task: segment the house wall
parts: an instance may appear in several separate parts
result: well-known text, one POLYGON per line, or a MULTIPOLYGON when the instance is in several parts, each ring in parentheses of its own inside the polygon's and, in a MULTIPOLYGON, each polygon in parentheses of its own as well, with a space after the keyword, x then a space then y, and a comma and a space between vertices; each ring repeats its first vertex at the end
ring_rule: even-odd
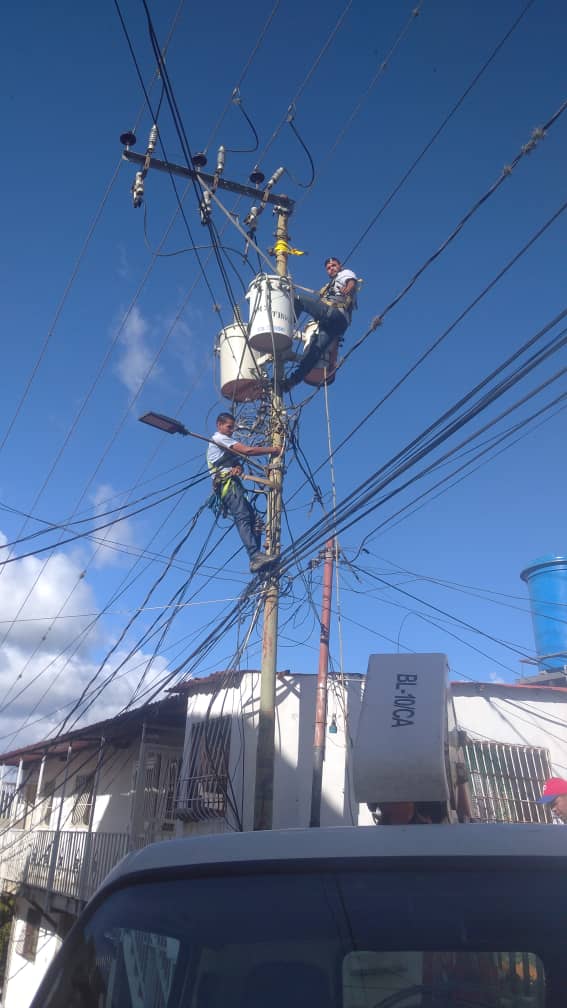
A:
POLYGON ((516 688, 498 684, 490 685, 483 684, 480 690, 472 684, 465 687, 458 684, 452 688, 459 727, 463 729, 474 739, 497 741, 503 743, 544 748, 549 751, 553 774, 567 777, 567 695, 546 687, 532 688, 528 687, 516 688))
MULTIPOLYGON (((316 690, 316 676, 287 674, 278 677, 276 689, 274 792, 274 829, 309 826, 310 813, 316 690)), ((254 814, 254 790, 260 681, 259 673, 243 673, 241 684, 220 690, 216 698, 210 693, 197 693, 188 697, 186 745, 181 777, 187 776, 192 725, 209 717, 229 716, 231 720, 229 773, 244 829, 252 829, 254 814)), ((325 755, 322 786, 321 826, 333 826, 371 823, 372 819, 366 808, 360 809, 353 797, 351 755, 361 704, 363 681, 360 677, 347 677, 345 690, 335 678, 329 684, 327 726, 335 714, 337 734, 325 733, 325 755)), ((237 828, 235 817, 229 812, 228 821, 212 818, 199 822, 178 823, 177 834, 205 834, 237 828)))
MULTIPOLYGON (((75 789, 77 775, 95 775, 100 753, 94 748, 92 752, 79 751, 72 756, 66 769, 64 759, 54 757, 46 759, 41 784, 41 792, 38 799, 37 790, 39 774, 39 764, 27 770, 25 790, 28 813, 25 818, 19 819, 17 828, 31 828, 57 829, 61 807, 60 829, 65 830, 84 830, 88 825, 72 822, 77 797, 75 789), (46 790, 53 782, 56 788, 51 801, 51 813, 46 820, 47 803, 46 790), (65 775, 67 778, 62 808, 61 800, 65 775)), ((131 825, 134 771, 139 758, 140 744, 138 739, 127 747, 118 749, 107 743, 99 774, 93 821, 93 831, 108 833, 129 833, 131 825)), ((148 759, 158 752, 164 760, 181 756, 181 751, 149 743, 145 751, 148 759)))
POLYGON ((23 957, 17 950, 25 928, 27 910, 29 905, 25 899, 17 898, 6 971, 3 1008, 27 1008, 54 956, 63 941, 43 917, 39 930, 36 956, 33 961, 23 957))
MULTIPOLYGON (((83 868, 69 852, 71 846, 70 839, 74 833, 87 831, 87 824, 72 822, 76 798, 75 788, 77 775, 94 774, 99 760, 99 750, 87 753, 83 750, 72 756, 67 767, 67 780, 62 807, 61 796, 66 763, 57 756, 46 760, 43 775, 42 792, 47 782, 57 779, 57 789, 54 793, 49 823, 44 821, 45 805, 42 801, 36 809, 30 809, 36 802, 39 764, 33 768, 26 786, 30 810, 26 818, 25 835, 33 829, 56 831, 59 822, 62 835, 58 851, 69 866, 68 878, 78 879, 83 868)), ((93 821, 93 834, 121 834, 129 837, 131 826, 134 770, 139 758, 140 747, 137 741, 126 748, 117 749, 108 744, 100 772, 93 821)), ((3 1008, 27 1008, 45 972, 62 941, 43 917, 41 924, 37 952, 33 962, 18 953, 18 944, 25 928, 28 902, 19 896, 16 905, 16 912, 11 932, 10 947, 6 975, 3 1008)), ((169 758, 181 756, 181 751, 148 743, 146 752, 148 757, 157 752, 162 755, 164 763, 169 758)), ((162 816, 146 838, 146 842, 172 835, 160 830, 162 816)), ((45 890, 36 890, 36 901, 41 904, 45 897, 45 890)), ((50 909, 49 916, 58 924, 60 916, 55 909, 50 909)), ((149 828, 142 815, 140 826, 143 831, 149 828)), ((110 837, 111 845, 122 839, 110 837)), ((63 934, 63 923, 59 929, 63 934)))

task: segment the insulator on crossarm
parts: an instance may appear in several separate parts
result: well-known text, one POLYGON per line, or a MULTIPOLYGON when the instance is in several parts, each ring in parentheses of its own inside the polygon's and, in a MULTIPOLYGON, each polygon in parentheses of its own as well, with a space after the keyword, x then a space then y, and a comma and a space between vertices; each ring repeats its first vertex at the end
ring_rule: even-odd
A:
POLYGON ((271 190, 273 187, 279 180, 285 171, 285 167, 279 167, 274 173, 265 186, 267 190, 271 190))
POLYGON ((202 225, 206 226, 209 222, 211 214, 211 194, 208 190, 204 190, 203 197, 200 206, 200 216, 202 225))
POLYGON ((217 158, 216 174, 219 176, 223 174, 225 162, 225 147, 221 145, 219 148, 217 158))
POLYGON ((264 173, 260 169, 258 165, 255 165, 249 177, 252 184, 258 186, 264 181, 265 177, 264 173))
POLYGON ((148 142, 147 153, 151 154, 155 149, 158 137, 158 128, 155 123, 150 130, 148 142))
POLYGON ((249 212, 244 221, 245 225, 249 227, 254 228, 256 225, 257 218, 260 212, 260 208, 257 206, 252 206, 249 212))
POLYGON ((134 181, 131 188, 134 208, 139 208, 142 204, 144 193, 144 180, 142 171, 138 171, 135 176, 134 181))
POLYGON ((120 143, 128 149, 136 145, 136 138, 135 134, 131 131, 126 131, 120 135, 120 143))

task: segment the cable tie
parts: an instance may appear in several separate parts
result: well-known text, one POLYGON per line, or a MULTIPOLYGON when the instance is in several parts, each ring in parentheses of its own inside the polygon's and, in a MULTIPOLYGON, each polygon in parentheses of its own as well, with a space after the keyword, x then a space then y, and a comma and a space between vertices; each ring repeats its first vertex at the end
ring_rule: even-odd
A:
POLYGON ((502 171, 502 175, 504 176, 508 176, 512 174, 512 170, 513 170, 511 165, 508 164, 503 167, 502 171))
POLYGON ((370 327, 370 331, 374 331, 383 324, 383 316, 378 315, 373 318, 370 327))

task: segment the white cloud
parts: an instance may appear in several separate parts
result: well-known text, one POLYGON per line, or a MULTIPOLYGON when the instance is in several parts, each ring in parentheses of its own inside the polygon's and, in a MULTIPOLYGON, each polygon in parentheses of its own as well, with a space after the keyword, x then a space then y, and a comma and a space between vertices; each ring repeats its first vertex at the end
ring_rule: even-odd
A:
MULTIPOLYGON (((105 652, 112 642, 97 622, 86 634, 98 611, 93 592, 77 559, 57 552, 44 568, 44 558, 28 557, 0 567, 0 734, 0 753, 47 737, 60 726, 63 719, 94 676, 100 685, 117 669, 116 676, 75 726, 92 723, 115 715, 129 702, 142 677, 152 681, 167 667, 167 661, 159 656, 146 672, 151 655, 137 652, 118 670, 127 653, 125 646, 116 653, 98 676, 99 660, 92 655, 104 643, 105 652)), ((7 538, 0 532, 0 562, 10 558, 10 551, 4 547, 7 538)), ((99 494, 106 496, 109 488, 101 487, 99 494)))
MULTIPOLYGON (((151 658, 150 654, 136 653, 119 669, 127 654, 118 651, 99 673, 99 664, 81 657, 43 651, 31 657, 18 647, 8 646, 4 648, 0 679, 2 698, 0 717, 0 753, 50 736, 60 729, 64 720, 86 688, 87 694, 65 727, 66 731, 113 717, 129 704, 151 658), (105 689, 94 699, 99 687, 105 685, 105 689), (95 701, 88 707, 90 698, 95 701)), ((159 656, 151 665, 147 678, 147 682, 154 682, 165 669, 168 663, 159 656)), ((133 706, 138 706, 145 701, 143 695, 133 706)))
MULTIPOLYGON (((30 652, 48 639, 50 649, 59 650, 68 645, 86 626, 89 621, 88 616, 82 615, 95 610, 94 594, 85 581, 81 567, 77 560, 63 553, 54 553, 47 563, 45 557, 29 557, 13 560, 13 555, 8 549, 0 548, 0 560, 5 565, 0 568, 0 649, 6 637, 10 644, 30 652)), ((0 547, 7 541, 5 536, 0 532, 0 547)))
MULTIPOLYGON (((140 389, 146 378, 155 356, 155 352, 151 347, 150 338, 150 325, 143 316, 138 307, 134 306, 131 310, 122 330, 119 341, 122 348, 122 355, 116 365, 117 374, 132 396, 135 395, 140 389)), ((153 369, 151 374, 154 379, 161 373, 157 364, 153 369)))
MULTIPOLYGON (((93 545, 94 551, 90 562, 96 569, 119 564, 128 558, 127 551, 136 548, 136 541, 132 521, 124 519, 96 533, 96 540, 93 545)), ((116 490, 109 484, 101 484, 93 498, 93 502, 96 514, 99 515, 112 509, 125 502, 119 500, 116 490)), ((104 520, 111 521, 115 516, 107 515, 104 520)))

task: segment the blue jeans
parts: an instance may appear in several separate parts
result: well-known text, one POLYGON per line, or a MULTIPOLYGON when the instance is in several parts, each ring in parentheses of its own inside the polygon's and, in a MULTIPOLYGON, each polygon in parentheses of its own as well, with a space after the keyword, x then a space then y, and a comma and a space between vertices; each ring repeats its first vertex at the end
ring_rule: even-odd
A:
POLYGON ((322 354, 333 341, 343 335, 348 327, 349 321, 345 313, 338 308, 325 303, 317 296, 303 293, 294 297, 294 308, 297 316, 302 312, 306 312, 319 323, 318 331, 306 349, 297 368, 287 380, 290 385, 296 385, 314 367, 322 354))
POLYGON ((252 558, 260 549, 260 536, 254 531, 255 519, 255 512, 246 497, 241 483, 238 479, 233 477, 230 482, 229 489, 222 499, 223 505, 232 518, 249 557, 252 558))

